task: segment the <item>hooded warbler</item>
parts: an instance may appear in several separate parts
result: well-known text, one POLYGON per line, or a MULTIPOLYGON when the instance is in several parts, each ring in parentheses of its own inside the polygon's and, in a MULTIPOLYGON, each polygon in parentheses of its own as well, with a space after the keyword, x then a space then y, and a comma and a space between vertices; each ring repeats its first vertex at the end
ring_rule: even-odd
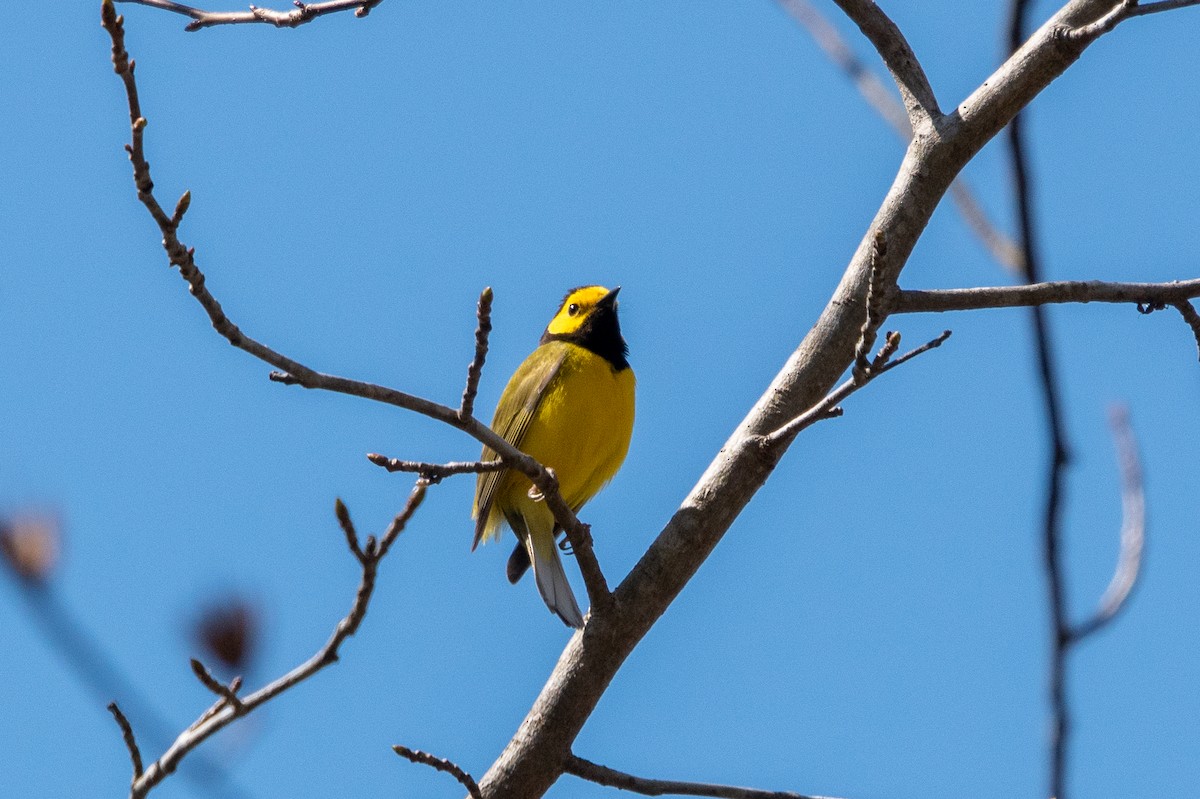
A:
MULTIPOLYGON (((517 448, 556 472, 564 501, 576 512, 614 476, 627 454, 635 413, 635 378, 627 360, 627 347, 619 329, 616 298, 620 287, 585 286, 569 290, 542 336, 538 346, 516 370, 502 393, 492 423, 492 429, 517 448)), ((508 579, 515 584, 532 563, 536 584, 547 606, 568 626, 582 628, 583 618, 559 558, 555 535, 561 532, 545 502, 531 490, 532 482, 518 471, 506 470, 478 475, 473 512, 476 526, 473 546, 498 536, 502 522, 508 524, 519 540, 508 564, 508 579)), ((496 453, 484 446, 482 460, 493 460, 496 453)))

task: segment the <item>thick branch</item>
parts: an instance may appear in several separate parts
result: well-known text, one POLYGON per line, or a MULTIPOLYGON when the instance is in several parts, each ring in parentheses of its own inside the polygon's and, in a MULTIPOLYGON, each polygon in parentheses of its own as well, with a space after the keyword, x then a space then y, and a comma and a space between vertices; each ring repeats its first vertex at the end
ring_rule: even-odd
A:
POLYGON ((645 778, 636 776, 597 764, 572 754, 565 761, 564 772, 597 784, 649 796, 673 795, 711 797, 718 799, 831 799, 790 792, 778 792, 715 784, 645 778))
POLYGON ((353 9, 356 17, 364 17, 383 0, 330 0, 326 2, 306 3, 295 0, 293 10, 281 11, 262 8, 251 5, 247 11, 208 11, 169 0, 115 0, 121 2, 134 3, 176 13, 189 17, 194 20, 185 26, 185 30, 194 31, 218 25, 253 23, 266 23, 282 28, 296 28, 321 16, 353 9))
POLYGON ((1055 281, 1012 286, 933 290, 894 290, 888 298, 890 313, 944 312, 998 308, 1029 307, 1050 304, 1077 303, 1129 303, 1149 306, 1180 303, 1200 296, 1200 279, 1162 283, 1126 283, 1095 281, 1055 281))
MULTIPOLYGON (((906 111, 895 95, 878 77, 876 73, 856 55, 839 32, 809 0, 778 0, 789 15, 805 28, 828 57, 854 83, 860 94, 905 143, 911 140, 913 133, 906 111)), ((950 192, 957 209, 970 229, 999 263, 1009 271, 1020 272, 1022 268, 1021 253, 1016 244, 991 221, 965 180, 960 177, 953 182, 950 192)))
POLYGON ((770 474, 778 460, 754 443, 820 401, 850 365, 864 320, 871 247, 877 231, 885 231, 888 247, 881 267, 887 280, 894 283, 937 205, 963 166, 1026 104, 1073 63, 1085 49, 1087 43, 1064 38, 1062 32, 1093 21, 1111 9, 1111 0, 1073 0, 941 123, 936 136, 918 130, 896 178, 846 270, 843 279, 819 319, 752 410, 733 434, 632 572, 615 590, 615 613, 593 618, 581 635, 573 636, 543 691, 508 746, 480 783, 487 797, 541 796, 562 772, 573 741, 626 657, 680 592, 770 474))
POLYGON ((940 120, 942 115, 932 88, 919 62, 907 41, 895 23, 871 0, 833 0, 855 23, 880 54, 900 92, 912 130, 917 131, 930 127, 940 120))

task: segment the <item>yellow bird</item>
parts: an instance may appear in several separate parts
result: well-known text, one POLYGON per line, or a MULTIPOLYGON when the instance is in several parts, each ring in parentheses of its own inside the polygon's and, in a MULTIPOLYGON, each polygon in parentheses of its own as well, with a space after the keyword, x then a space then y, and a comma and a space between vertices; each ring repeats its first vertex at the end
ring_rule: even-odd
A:
MULTIPOLYGON (((635 378, 627 360, 627 347, 619 329, 616 298, 620 287, 585 286, 569 291, 543 334, 538 346, 513 374, 501 396, 491 426, 495 432, 557 474, 563 499, 576 512, 614 476, 626 456, 633 428, 635 408, 635 378)), ((516 471, 504 470, 478 476, 473 512, 476 525, 473 547, 497 536, 505 521, 520 540, 508 562, 508 580, 516 583, 532 563, 535 580, 546 605, 570 627, 582 628, 583 618, 559 558, 556 535, 562 531, 527 477, 516 471)), ((495 452, 484 446, 482 460, 495 459, 495 452)))

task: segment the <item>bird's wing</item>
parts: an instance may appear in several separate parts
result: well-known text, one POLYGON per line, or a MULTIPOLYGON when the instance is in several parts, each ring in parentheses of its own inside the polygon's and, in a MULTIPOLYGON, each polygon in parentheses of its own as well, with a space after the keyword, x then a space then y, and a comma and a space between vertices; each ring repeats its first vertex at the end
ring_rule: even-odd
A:
MULTIPOLYGON (((523 362, 514 374, 503 392, 492 423, 493 430, 515 447, 520 449, 527 429, 550 385, 561 369, 567 353, 567 346, 558 342, 551 342, 541 346, 523 362)), ((476 529, 472 550, 477 546, 487 530, 492 505, 498 487, 508 470, 479 474, 474 502, 476 529)), ((480 459, 485 461, 494 459, 497 455, 485 445, 480 459)))

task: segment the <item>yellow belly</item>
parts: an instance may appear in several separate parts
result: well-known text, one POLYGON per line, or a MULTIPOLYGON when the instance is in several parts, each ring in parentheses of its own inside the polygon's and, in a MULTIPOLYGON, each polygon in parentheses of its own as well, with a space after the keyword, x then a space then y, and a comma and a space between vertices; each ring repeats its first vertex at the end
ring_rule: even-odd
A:
MULTIPOLYGON (((618 372, 602 357, 574 344, 555 343, 566 348, 564 361, 557 375, 548 387, 519 445, 520 449, 557 473, 561 494, 568 505, 577 510, 597 493, 615 474, 626 456, 632 432, 635 409, 635 376, 629 367, 618 372)), ((510 471, 498 486, 493 512, 497 526, 505 513, 520 512, 540 546, 544 546, 555 523, 544 503, 529 498, 530 481, 522 475, 510 471)))

